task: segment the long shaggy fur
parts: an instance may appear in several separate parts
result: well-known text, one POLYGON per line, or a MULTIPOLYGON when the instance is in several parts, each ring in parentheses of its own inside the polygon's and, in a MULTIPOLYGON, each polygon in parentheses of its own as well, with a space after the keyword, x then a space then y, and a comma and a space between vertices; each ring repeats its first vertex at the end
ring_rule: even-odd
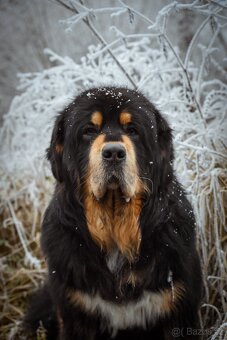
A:
POLYGON ((172 328, 181 328, 181 338, 190 338, 186 329, 198 327, 198 312, 201 296, 201 271, 195 243, 195 220, 191 206, 175 176, 172 165, 173 159, 172 134, 168 124, 161 114, 147 98, 138 92, 124 88, 105 87, 91 89, 80 94, 56 119, 50 146, 47 153, 56 181, 55 192, 43 219, 41 245, 47 261, 48 269, 47 285, 34 297, 25 320, 28 328, 34 332, 41 320, 48 333, 48 339, 80 340, 111 339, 174 339, 172 328), (109 149, 120 158, 110 162, 109 149), (48 305, 50 314, 43 313, 45 300, 48 305))

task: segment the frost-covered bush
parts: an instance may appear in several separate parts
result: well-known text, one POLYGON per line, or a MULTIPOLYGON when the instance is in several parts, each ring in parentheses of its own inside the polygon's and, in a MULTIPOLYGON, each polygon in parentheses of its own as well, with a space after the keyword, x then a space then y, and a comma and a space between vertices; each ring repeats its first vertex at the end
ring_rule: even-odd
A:
POLYGON ((38 285, 43 278, 44 269, 38 249, 40 220, 53 190, 53 180, 48 163, 45 158, 45 150, 48 145, 55 115, 79 92, 92 86, 123 85, 140 90, 151 99, 167 118, 174 132, 175 156, 175 171, 187 191, 197 216, 198 244, 204 275, 205 294, 201 311, 201 325, 205 330, 213 326, 212 339, 224 339, 227 331, 227 317, 225 313, 227 308, 226 259, 226 214, 225 207, 227 187, 226 152, 226 122, 227 92, 222 65, 217 63, 213 55, 216 38, 225 26, 223 7, 211 3, 195 1, 188 5, 175 2, 162 9, 154 22, 120 2, 120 7, 95 10, 90 9, 73 1, 66 3, 75 14, 65 22, 70 30, 83 19, 101 43, 89 47, 87 55, 78 63, 67 57, 62 57, 50 50, 44 50, 47 56, 53 63, 53 67, 38 73, 20 74, 20 95, 15 97, 7 114, 0 132, 1 157, 0 162, 0 186, 2 194, 1 211, 3 222, 0 233, 2 240, 0 246, 3 252, 1 266, 4 271, 1 280, 3 292, 3 319, 2 334, 9 334, 10 338, 18 338, 18 321, 22 315, 24 301, 21 295, 38 285), (178 49, 171 44, 166 33, 166 23, 168 16, 173 11, 184 9, 204 12, 204 21, 196 32, 182 60, 178 49), (111 28, 117 33, 117 39, 108 45, 94 26, 94 17, 97 13, 104 15, 120 15, 126 13, 132 22, 135 15, 148 22, 150 33, 126 36, 115 27, 111 28), (201 62, 198 66, 191 58, 193 48, 198 48, 197 43, 200 34, 209 21, 213 19, 213 31, 208 46, 200 46, 201 62))

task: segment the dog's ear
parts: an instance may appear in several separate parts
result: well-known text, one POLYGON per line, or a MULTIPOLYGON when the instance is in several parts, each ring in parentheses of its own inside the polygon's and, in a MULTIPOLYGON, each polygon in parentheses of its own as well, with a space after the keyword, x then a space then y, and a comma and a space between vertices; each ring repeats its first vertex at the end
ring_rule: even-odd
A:
POLYGON ((158 139, 158 143, 159 143, 161 157, 163 161, 171 162, 172 161, 174 157, 172 139, 172 131, 169 125, 165 119, 158 113, 157 118, 158 139))
POLYGON ((64 113, 63 111, 56 119, 51 139, 50 147, 47 150, 47 158, 50 162, 51 164, 51 168, 54 176, 59 182, 63 182, 63 169, 62 162, 64 138, 64 113))

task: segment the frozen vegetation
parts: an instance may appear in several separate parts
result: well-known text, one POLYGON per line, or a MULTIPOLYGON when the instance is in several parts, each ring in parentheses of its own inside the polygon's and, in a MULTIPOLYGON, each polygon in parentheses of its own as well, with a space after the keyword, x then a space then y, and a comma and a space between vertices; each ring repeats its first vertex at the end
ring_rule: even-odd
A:
POLYGON ((210 339, 223 339, 227 337, 227 267, 226 255, 227 245, 226 220, 227 170, 226 137, 227 90, 225 69, 226 59, 222 58, 223 49, 222 42, 227 23, 227 1, 199 1, 194 1, 181 3, 175 2, 162 8, 154 21, 120 1, 113 6, 93 9, 78 1, 65 1, 62 6, 68 7, 71 16, 64 20, 64 24, 67 30, 74 30, 76 25, 87 25, 91 33, 95 34, 100 43, 90 46, 87 53, 77 64, 71 57, 64 57, 47 48, 44 52, 54 66, 39 72, 20 74, 19 95, 14 98, 4 120, 0 133, 1 156, 0 163, 1 215, 3 219, 0 234, 2 240, 0 246, 3 253, 0 265, 3 272, 0 280, 3 291, 2 305, 4 322, 0 332, 11 339, 24 338, 20 333, 20 319, 23 314, 24 303, 27 292, 35 288, 43 280, 45 269, 39 250, 40 221, 53 189, 53 180, 48 163, 45 158, 45 150, 48 145, 55 115, 79 92, 92 86, 123 85, 140 90, 151 99, 167 118, 174 132, 175 164, 176 174, 186 189, 196 214, 198 235, 198 246, 203 268, 205 292, 200 315, 201 327, 212 330, 209 334, 210 339), (200 22, 187 47, 183 52, 170 41, 168 34, 168 17, 173 16, 177 17, 182 11, 185 17, 199 14, 200 22), (123 33, 119 27, 114 26, 109 28, 114 32, 114 39, 107 43, 96 26, 97 18, 120 16, 132 24, 135 18, 146 24, 147 28, 144 33, 123 33), (209 33, 209 38, 204 45, 204 31, 209 33))

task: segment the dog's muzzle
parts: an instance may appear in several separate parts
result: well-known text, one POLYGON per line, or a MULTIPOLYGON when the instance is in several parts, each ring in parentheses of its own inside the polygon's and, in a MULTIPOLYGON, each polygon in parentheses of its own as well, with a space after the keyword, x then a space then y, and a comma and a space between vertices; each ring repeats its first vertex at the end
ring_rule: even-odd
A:
POLYGON ((126 151, 123 145, 119 143, 109 143, 105 145, 102 151, 102 157, 105 162, 109 164, 114 165, 114 163, 118 164, 124 161, 126 157, 126 151))
POLYGON ((133 144, 127 136, 123 136, 121 142, 115 141, 105 142, 105 136, 101 135, 96 138, 91 147, 89 158, 89 181, 90 191, 98 200, 104 197, 105 193, 109 190, 117 190, 127 202, 140 191, 140 181, 138 175, 136 156, 133 144))
POLYGON ((118 143, 108 143, 103 147, 102 152, 102 159, 104 166, 106 174, 107 182, 107 188, 112 190, 117 189, 120 185, 121 179, 123 175, 123 168, 124 162, 126 158, 126 150, 124 146, 122 144, 118 143))

